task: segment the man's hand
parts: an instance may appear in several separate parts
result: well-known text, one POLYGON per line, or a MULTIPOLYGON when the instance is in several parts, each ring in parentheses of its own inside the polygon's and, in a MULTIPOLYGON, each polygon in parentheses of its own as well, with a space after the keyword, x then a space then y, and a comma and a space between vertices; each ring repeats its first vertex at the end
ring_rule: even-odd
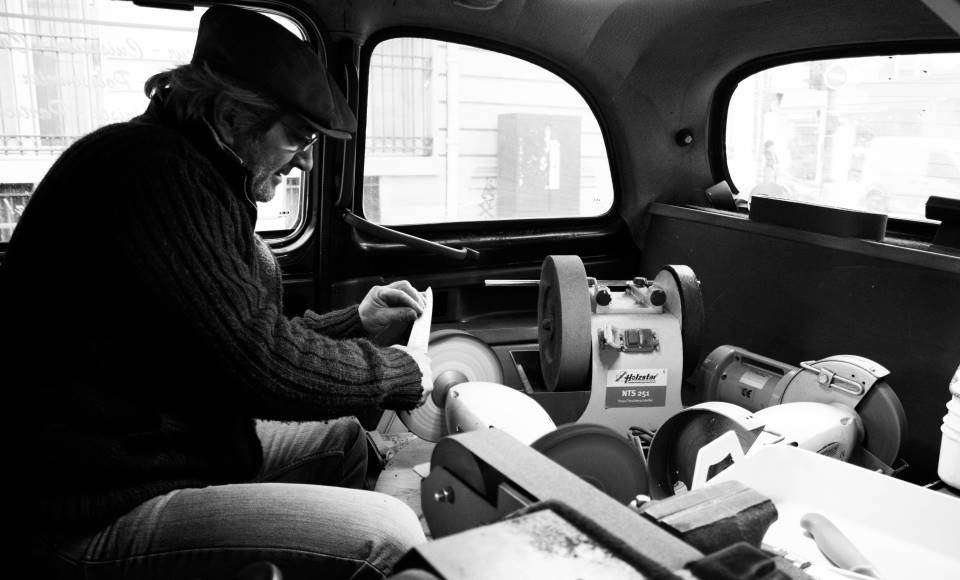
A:
POLYGON ((367 332, 372 335, 378 334, 386 329, 394 323, 408 323, 413 321, 423 312, 423 299, 420 293, 406 280, 394 282, 385 286, 374 286, 367 294, 359 306, 359 314, 362 324, 367 332))
POLYGON ((413 358, 420 370, 422 377, 422 386, 423 390, 421 396, 418 406, 426 402, 433 389, 433 379, 431 367, 431 362, 428 356, 420 350, 412 349, 402 345, 392 345, 392 347, 403 351, 413 358))

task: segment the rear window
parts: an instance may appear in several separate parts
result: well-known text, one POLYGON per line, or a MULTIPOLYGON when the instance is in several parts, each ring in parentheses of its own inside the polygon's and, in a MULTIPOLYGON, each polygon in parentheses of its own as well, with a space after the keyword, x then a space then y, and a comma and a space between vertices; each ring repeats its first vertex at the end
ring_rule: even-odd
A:
MULTIPOLYGON (((8 9, 0 13, 0 243, 8 241, 34 189, 58 156, 78 138, 106 124, 124 121, 143 113, 148 102, 143 92, 144 81, 154 74, 190 61, 202 9, 191 11, 152 9, 110 0, 47 0, 7 3, 8 9)), ((280 186, 272 202, 260 204, 257 231, 290 231, 296 228, 302 212, 305 178, 295 169, 280 186)), ((273 16, 293 32, 301 34, 299 28, 289 19, 273 16)), ((89 203, 98 203, 92 196, 89 203)))
POLYGON ((363 185, 363 213, 372 221, 388 225, 601 216, 613 206, 613 190, 609 163, 598 121, 581 95, 560 77, 532 63, 490 50, 423 38, 393 38, 374 46, 369 65, 363 185))
POLYGON ((745 198, 758 194, 827 205, 881 212, 899 219, 924 220, 926 198, 933 195, 960 199, 960 53, 941 53, 861 57, 801 62, 768 69, 739 82, 730 102, 726 133, 727 166, 735 189, 745 198))

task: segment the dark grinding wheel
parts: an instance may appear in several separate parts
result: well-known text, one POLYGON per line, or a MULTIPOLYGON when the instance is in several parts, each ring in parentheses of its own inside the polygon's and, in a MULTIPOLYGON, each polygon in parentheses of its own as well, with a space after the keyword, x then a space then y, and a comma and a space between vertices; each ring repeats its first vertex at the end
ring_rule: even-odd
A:
POLYGON ((649 489, 647 471, 643 457, 636 447, 609 427, 595 424, 576 423, 564 425, 533 442, 531 447, 623 504, 629 503, 639 494, 647 494, 649 489))
POLYGON ((545 387, 550 391, 563 391, 589 389, 592 350, 591 329, 591 305, 584 266, 580 258, 573 255, 553 255, 546 258, 542 266, 538 300, 538 334, 540 359, 545 387))
POLYGON ((666 290, 667 299, 665 308, 680 319, 683 350, 683 376, 688 377, 697 369, 701 361, 700 353, 705 327, 705 318, 703 298, 699 281, 691 268, 684 265, 665 265, 653 282, 666 290))

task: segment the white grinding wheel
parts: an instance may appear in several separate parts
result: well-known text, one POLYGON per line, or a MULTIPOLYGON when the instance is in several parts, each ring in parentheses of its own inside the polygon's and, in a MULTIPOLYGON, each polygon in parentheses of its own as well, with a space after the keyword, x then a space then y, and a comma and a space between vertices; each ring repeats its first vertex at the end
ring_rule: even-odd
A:
POLYGON ((502 383, 502 369, 495 352, 485 342, 470 334, 456 330, 441 330, 431 334, 428 351, 428 355, 431 361, 431 370, 435 380, 446 371, 459 372, 466 378, 466 382, 502 383))
POLYGON ((462 382, 479 382, 502 383, 502 369, 494 351, 481 340, 467 333, 454 330, 441 330, 431 334, 427 355, 431 362, 431 370, 434 380, 434 391, 424 404, 410 411, 401 411, 397 414, 405 426, 413 433, 424 440, 435 442, 447 434, 445 428, 445 394, 450 387, 462 382))
POLYGON ((590 388, 589 379, 592 351, 591 326, 591 305, 585 269, 580 258, 574 255, 551 255, 546 258, 542 266, 538 300, 538 335, 540 362, 545 386, 550 391, 566 391, 590 388))

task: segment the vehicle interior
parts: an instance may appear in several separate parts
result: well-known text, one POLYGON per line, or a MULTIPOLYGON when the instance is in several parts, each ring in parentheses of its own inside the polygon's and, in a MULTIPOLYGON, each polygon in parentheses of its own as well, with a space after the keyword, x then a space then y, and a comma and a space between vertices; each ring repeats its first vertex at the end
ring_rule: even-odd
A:
MULTIPOLYGON (((258 229, 283 266, 284 305, 290 315, 357 304, 371 287, 402 279, 433 293, 429 340, 437 391, 429 427, 389 412, 368 426, 396 483, 379 486, 415 507, 434 540, 409 558, 404 578, 502 578, 497 568, 458 576, 453 570, 481 570, 482 553, 458 550, 517 507, 557 498, 604 530, 596 544, 612 536, 675 571, 691 558, 682 547, 658 549, 650 528, 632 529, 605 500, 626 506, 638 493, 663 502, 732 480, 742 454, 723 447, 717 484, 693 485, 702 468, 697 452, 731 429, 743 438, 765 404, 787 409, 768 422, 781 441, 827 416, 789 405, 844 407, 860 429, 848 455, 822 432, 784 445, 808 448, 832 465, 788 454, 785 465, 812 465, 779 480, 772 453, 752 478, 745 458, 742 483, 773 499, 784 524, 793 495, 775 496, 790 477, 840 482, 811 503, 832 495, 835 520, 864 533, 860 546, 887 578, 911 577, 886 548, 926 542, 931 554, 921 577, 950 577, 959 570, 958 534, 944 514, 958 514, 959 493, 941 473, 946 406, 960 368, 960 3, 947 0, 266 0, 230 2, 274 14, 316 48, 359 119, 358 133, 350 141, 319 140, 312 172, 288 177, 277 205, 261 209, 258 229), (557 464, 607 493, 596 499, 555 471, 557 464), (457 391, 463 415, 451 420, 453 391, 478 382, 510 390, 457 391), (890 509, 889 521, 844 513, 838 502, 854 510, 890 509), (913 540, 893 524, 913 521, 913 540), (632 449, 601 441, 609 432, 632 449), (515 440, 488 433, 506 425, 515 440), (637 468, 620 465, 632 453, 640 457, 637 468), (414 435, 433 430, 430 442, 414 435)), ((209 2, 162 0, 73 2, 1 0, 0 87, 3 111, 0 187, 0 259, 31 190, 54 158, 75 139, 100 125, 134 116, 147 104, 139 89, 143 76, 188 59, 196 23, 209 2), (95 67, 71 37, 93 36, 104 30, 95 67)), ((526 577, 562 577, 562 556, 528 559, 538 548, 516 541, 503 557, 526 577)), ((637 561, 614 549, 601 559, 604 566, 637 561)), ((378 337, 384 345, 408 341, 404 335, 378 337)), ((494 533, 481 541, 509 542, 494 533)), ((792 545, 768 534, 765 542, 792 545)))

